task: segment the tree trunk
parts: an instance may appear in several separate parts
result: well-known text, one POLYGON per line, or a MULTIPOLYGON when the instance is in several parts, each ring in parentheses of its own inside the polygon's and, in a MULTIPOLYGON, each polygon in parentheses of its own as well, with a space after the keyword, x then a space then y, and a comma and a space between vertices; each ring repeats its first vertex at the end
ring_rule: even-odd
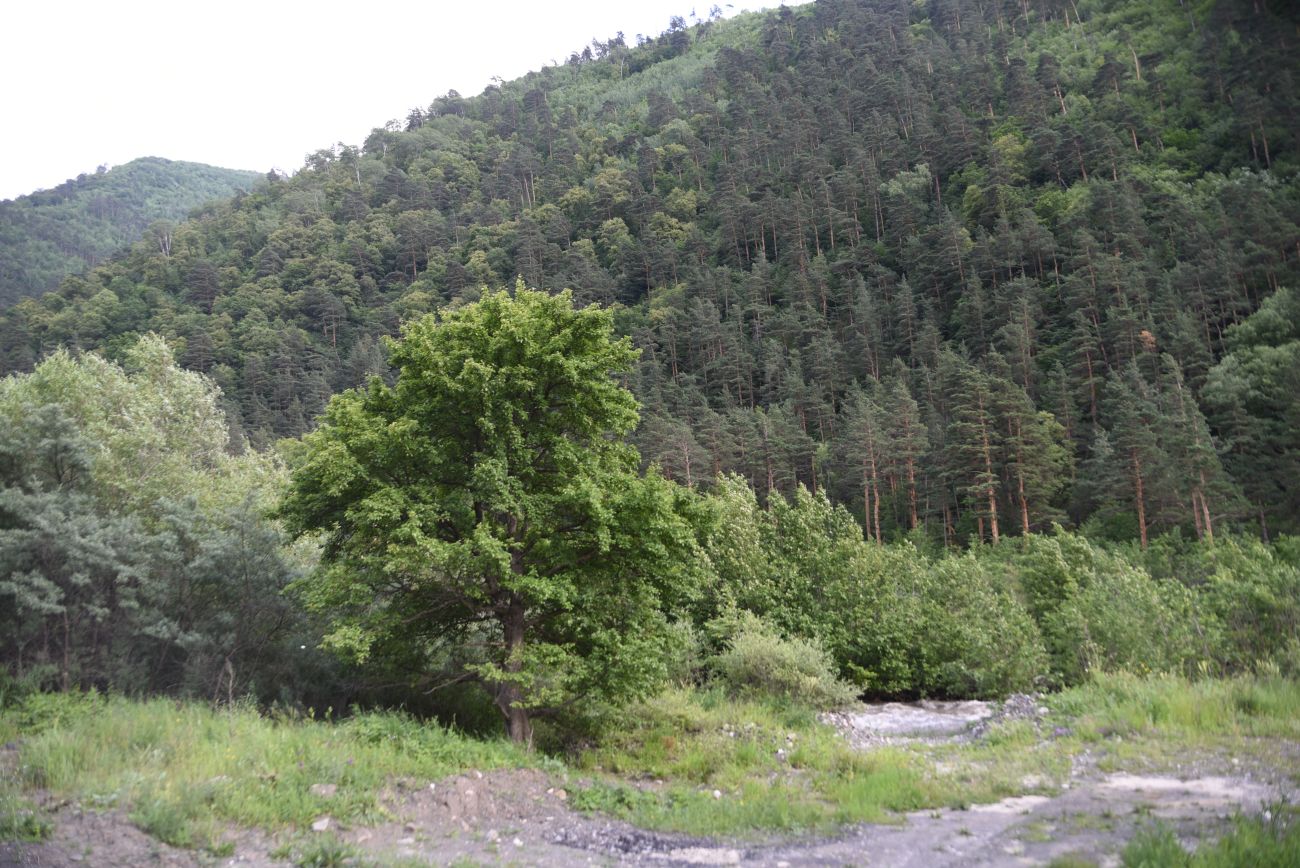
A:
POLYGON ((496 702, 505 718, 510 739, 514 742, 531 748, 533 736, 532 724, 527 709, 522 705, 523 695, 518 678, 522 668, 522 657, 525 634, 524 611, 522 604, 513 603, 501 618, 507 654, 504 667, 507 679, 497 687, 496 702))
POLYGON ((909 530, 915 530, 918 525, 918 502, 915 475, 915 460, 910 454, 906 460, 905 465, 907 473, 909 508, 909 530))
MULTIPOLYGON (((996 478, 993 473, 991 458, 991 446, 986 423, 983 415, 985 410, 982 396, 979 401, 979 408, 981 412, 981 441, 986 477, 991 480, 996 478)), ((992 541, 995 545, 999 540, 999 531, 996 500, 996 488, 991 481, 985 489, 989 514, 992 541)))
POLYGON ((1027 537, 1030 533, 1030 524, 1026 493, 1024 483, 1023 473, 1017 469, 1018 491, 1018 495, 1020 507, 1022 527, 1022 534, 1027 537))
POLYGON ((1144 495, 1144 484, 1140 459, 1136 450, 1131 450, 1131 461, 1134 478, 1137 515, 1139 527, 1140 545, 1143 550, 1147 549, 1148 542, 1144 495))
POLYGON ((1203 513, 1203 522, 1207 541, 1213 545, 1213 529, 1211 513, 1208 504, 1204 491, 1206 484, 1204 471, 1202 470, 1200 475, 1202 486, 1200 493, 1200 501, 1203 513))

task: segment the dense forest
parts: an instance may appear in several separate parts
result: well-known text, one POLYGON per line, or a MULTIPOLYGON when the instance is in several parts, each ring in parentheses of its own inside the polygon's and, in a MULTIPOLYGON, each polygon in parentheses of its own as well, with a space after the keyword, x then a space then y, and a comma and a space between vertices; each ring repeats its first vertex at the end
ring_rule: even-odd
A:
POLYGON ((1296 528, 1300 509, 1296 271, 1300 256, 1300 150, 1294 22, 1277 3, 898 2, 830 2, 684 26, 632 46, 619 36, 472 99, 450 93, 373 132, 362 146, 318 151, 293 178, 276 178, 175 226, 157 224, 126 254, 0 317, 4 370, 25 371, 58 345, 119 353, 146 330, 166 336, 184 366, 215 379, 237 428, 258 448, 307 431, 331 394, 388 369, 380 340, 403 320, 515 281, 618 307, 617 325, 644 350, 631 382, 645 409, 635 443, 674 480, 705 487, 718 473, 737 472, 763 493, 808 487, 850 507, 877 540, 913 531, 954 544, 1072 524, 1120 540, 1178 528, 1201 537, 1247 523, 1263 535, 1296 528))
POLYGON ((180 221, 196 206, 252 187, 259 174, 150 157, 138 159, 111 169, 102 166, 93 174, 83 174, 52 189, 0 202, 0 307, 53 290, 67 276, 91 268, 139 239, 144 230, 155 221, 180 221))
MULTIPOLYGON (((0 313, 0 414, 12 435, 0 446, 0 559, 6 662, 57 683, 134 684, 149 690, 274 695, 336 689, 342 669, 316 653, 317 638, 371 666, 366 683, 425 687, 451 664, 497 679, 508 655, 465 660, 446 641, 476 636, 492 618, 445 633, 434 620, 391 641, 400 609, 370 603, 423 588, 392 587, 395 556, 418 572, 468 555, 441 539, 460 500, 397 509, 416 463, 382 464, 408 448, 400 376, 415 351, 381 339, 433 312, 454 321, 505 305, 497 288, 530 285, 602 312, 634 350, 608 366, 639 401, 589 438, 627 439, 644 474, 633 484, 621 450, 601 477, 664 542, 650 553, 625 545, 627 580, 645 581, 636 669, 628 683, 650 684, 670 666, 661 649, 793 642, 862 689, 890 695, 975 695, 1078 682, 1090 671, 1119 668, 1242 670, 1274 657, 1289 671, 1299 664, 1296 545, 1282 534, 1300 529, 1300 150, 1294 21, 1278 4, 1147 2, 828 2, 671 27, 657 39, 597 41, 559 64, 466 98, 451 92, 351 145, 316 152, 293 177, 274 176, 177 224, 154 222, 126 253, 0 313), (288 480, 274 446, 321 487, 279 515, 306 540, 291 546, 267 515, 288 480), (354 537, 350 501, 379 481, 373 536, 354 537), (401 529, 425 508, 433 518, 394 549, 352 552, 401 529), (317 570, 311 532, 335 533, 317 570), (279 593, 290 584, 307 594, 305 610, 279 593), (436 554, 393 554, 414 540, 436 554)), ((574 647, 623 661, 625 600, 593 606, 609 623, 565 621, 583 584, 562 591, 529 589, 556 621, 551 657, 531 661, 579 679, 574 647)), ((611 502, 574 510, 600 519, 606 554, 630 533, 611 502)), ((483 457, 474 450, 442 464, 459 472, 483 457)))

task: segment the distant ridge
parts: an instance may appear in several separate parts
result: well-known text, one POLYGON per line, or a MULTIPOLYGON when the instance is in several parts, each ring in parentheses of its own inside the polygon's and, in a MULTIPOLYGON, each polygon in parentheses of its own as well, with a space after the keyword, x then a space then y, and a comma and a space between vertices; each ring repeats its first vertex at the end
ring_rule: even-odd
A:
POLYGON ((111 169, 77 176, 58 186, 0 202, 0 307, 9 305, 24 297, 35 296, 55 288, 64 277, 94 266, 137 239, 143 230, 155 220, 181 220, 202 203, 249 189, 261 174, 146 156, 111 169))

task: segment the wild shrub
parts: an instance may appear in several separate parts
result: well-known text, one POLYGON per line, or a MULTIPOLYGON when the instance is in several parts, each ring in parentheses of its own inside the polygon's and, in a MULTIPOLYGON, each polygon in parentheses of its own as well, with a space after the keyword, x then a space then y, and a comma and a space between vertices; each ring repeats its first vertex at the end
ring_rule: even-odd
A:
POLYGON ((1196 598, 1179 582, 1154 579, 1146 569, 1122 550, 1107 551, 1074 534, 1058 531, 1054 535, 1028 537, 983 557, 987 564, 1000 563, 1008 570, 1042 634, 1050 660, 1050 682, 1059 685, 1079 684, 1092 672, 1178 670, 1198 655, 1196 598))
POLYGON ((716 677, 729 691, 738 695, 765 695, 779 697, 819 707, 830 707, 845 704, 854 698, 854 690, 839 678, 833 659, 821 643, 815 639, 782 636, 774 626, 748 611, 737 614, 724 649, 709 661, 709 667, 716 677))
POLYGON ((919 687, 922 693, 953 696, 989 696, 1029 690, 1040 684, 1047 671, 1047 654, 1038 628, 1020 601, 1010 590, 1006 581, 973 556, 945 558, 930 564, 924 588, 924 629, 919 632, 919 652, 923 662, 923 677, 919 687))
POLYGON ((1300 655, 1300 567, 1277 555, 1272 548, 1253 540, 1229 539, 1217 543, 1203 554, 1215 567, 1200 591, 1203 608, 1213 615, 1217 629, 1214 645, 1215 658, 1227 671, 1247 671, 1263 661, 1273 660, 1290 674, 1296 674, 1300 655))

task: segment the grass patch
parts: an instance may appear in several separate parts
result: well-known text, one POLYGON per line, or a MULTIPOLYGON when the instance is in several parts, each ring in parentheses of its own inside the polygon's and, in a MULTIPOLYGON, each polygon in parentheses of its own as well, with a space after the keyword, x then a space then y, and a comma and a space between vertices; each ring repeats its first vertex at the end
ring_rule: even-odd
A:
POLYGON ((1073 732, 1085 741, 1096 741, 1115 736, 1156 734, 1191 739, 1206 736, 1300 738, 1300 683, 1279 677, 1240 676, 1235 678, 1193 681, 1177 676, 1139 676, 1115 674, 1098 676, 1088 684, 1062 692, 1048 699, 1049 705, 1066 721, 1073 732))
POLYGON ((1128 868, 1293 868, 1300 863, 1300 829, 1295 822, 1294 808, 1269 811, 1269 817, 1236 818, 1231 831, 1214 842, 1200 847, 1192 854, 1184 849, 1171 829, 1163 825, 1156 825, 1140 831, 1122 852, 1122 864, 1128 868))
POLYGON ((10 787, 6 786, 0 792, 0 841, 11 842, 38 842, 47 839, 53 832, 53 824, 41 814, 37 808, 22 797, 10 787))
POLYGON ((16 770, 20 783, 71 796, 100 807, 119 805, 130 809, 132 821, 158 839, 180 846, 222 851, 221 832, 227 823, 271 829, 302 826, 323 813, 344 821, 369 822, 383 816, 377 796, 393 780, 416 779, 422 784, 470 768, 523 767, 541 760, 503 741, 480 741, 398 713, 361 714, 339 722, 267 717, 251 709, 214 710, 204 705, 161 700, 138 701, 89 695, 53 700, 42 697, 0 714, 0 732, 22 737, 21 764, 16 770), (335 784, 334 794, 328 797, 312 792, 314 784, 335 784))
POLYGON ((1097 868, 1097 862, 1094 860, 1084 855, 1071 853, 1056 857, 1048 864, 1048 868, 1097 868))
POLYGON ((372 863, 362 860, 359 849, 332 835, 318 835, 307 838, 300 838, 279 847, 270 854, 275 859, 291 862, 297 868, 341 868, 341 866, 351 866, 368 865, 372 863))

